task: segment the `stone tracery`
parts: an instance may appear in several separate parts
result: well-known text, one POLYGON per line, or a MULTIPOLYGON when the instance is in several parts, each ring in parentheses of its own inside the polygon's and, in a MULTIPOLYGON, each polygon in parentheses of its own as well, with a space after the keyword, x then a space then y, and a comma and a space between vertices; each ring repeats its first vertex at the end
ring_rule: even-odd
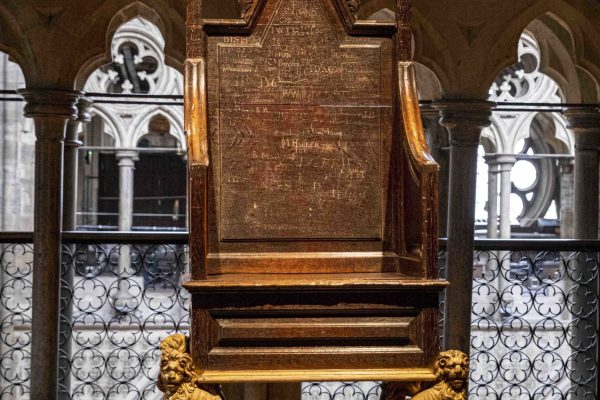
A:
MULTIPOLYGON (((509 218, 512 224, 518 223, 525 227, 530 227, 540 218, 544 218, 556 196, 555 185, 558 168, 553 160, 547 158, 519 160, 519 154, 534 156, 538 154, 574 154, 574 140, 567 129, 567 121, 561 114, 555 113, 546 115, 535 112, 518 112, 497 110, 493 115, 491 127, 483 131, 482 140, 487 152, 498 156, 486 156, 488 166, 481 161, 479 165, 482 175, 487 168, 493 173, 493 169, 498 161, 510 164, 509 171, 514 166, 510 215, 501 215, 500 218, 509 218), (514 182, 515 176, 523 175, 518 168, 526 168, 536 178, 528 184, 514 182)), ((521 61, 513 66, 504 70, 490 88, 490 100, 498 102, 529 103, 561 103, 564 97, 560 88, 552 79, 540 71, 541 57, 540 49, 535 38, 524 32, 519 43, 518 53, 521 61)), ((480 207, 477 211, 479 220, 488 221, 487 211, 482 210, 487 193, 485 189, 486 183, 484 187, 480 187, 478 194, 480 207)), ((482 181, 487 181, 487 175, 482 181)))

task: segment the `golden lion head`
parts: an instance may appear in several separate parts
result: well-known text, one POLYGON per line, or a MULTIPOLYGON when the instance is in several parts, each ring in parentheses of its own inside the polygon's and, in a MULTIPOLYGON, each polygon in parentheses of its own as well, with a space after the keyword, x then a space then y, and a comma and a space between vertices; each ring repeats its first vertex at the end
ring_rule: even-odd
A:
POLYGON ((469 359, 467 355, 459 351, 454 350, 450 350, 441 353, 434 366, 434 371, 436 375, 436 382, 445 382, 457 393, 462 392, 466 387, 467 381, 469 374, 469 359))
POLYGON ((157 386, 165 395, 164 399, 175 400, 220 400, 223 398, 219 385, 205 385, 201 383, 198 375, 195 370, 192 358, 187 352, 187 339, 185 335, 181 334, 175 334, 168 337, 161 342, 160 347, 162 354, 161 356, 160 369, 157 386))
POLYGON ((195 375, 193 367, 193 362, 189 354, 185 353, 187 349, 186 338, 183 334, 175 334, 167 338, 161 342, 160 347, 162 353, 161 358, 161 367, 158 379, 158 386, 160 390, 167 394, 171 394, 176 393, 181 386, 186 383, 195 385, 195 375))

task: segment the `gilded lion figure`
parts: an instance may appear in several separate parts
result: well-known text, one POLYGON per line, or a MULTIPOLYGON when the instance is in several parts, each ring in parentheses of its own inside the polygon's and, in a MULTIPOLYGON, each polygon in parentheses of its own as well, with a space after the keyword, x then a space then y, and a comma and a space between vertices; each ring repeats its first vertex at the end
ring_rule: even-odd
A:
POLYGON ((450 351, 442 352, 434 365, 434 371, 436 378, 433 387, 417 394, 420 389, 420 382, 390 382, 384 383, 382 394, 382 400, 404 400, 408 394, 412 400, 467 400, 466 390, 469 374, 469 360, 467 355, 459 351, 451 350, 450 351))
POLYGON ((191 356, 187 352, 187 339, 185 335, 181 334, 174 334, 164 339, 160 345, 161 353, 160 370, 157 387, 164 393, 164 400, 224 400, 219 387, 211 385, 202 385, 198 375, 195 371, 191 356))
POLYGON ((418 394, 411 399, 415 400, 467 400, 466 390, 469 374, 469 359, 467 355, 457 350, 450 350, 441 353, 434 366, 434 371, 436 375, 436 380, 433 387, 418 394))

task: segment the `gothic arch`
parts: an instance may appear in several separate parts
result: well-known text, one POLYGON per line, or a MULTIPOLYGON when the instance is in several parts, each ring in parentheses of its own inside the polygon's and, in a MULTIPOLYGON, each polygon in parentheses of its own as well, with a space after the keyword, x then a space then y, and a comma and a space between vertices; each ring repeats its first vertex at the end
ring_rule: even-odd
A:
POLYGON ((150 122, 155 116, 162 116, 166 118, 170 125, 169 134, 177 140, 184 151, 186 150, 186 139, 182 123, 182 115, 166 107, 158 107, 146 111, 145 113, 138 116, 132 121, 127 137, 127 141, 125 147, 129 147, 134 148, 143 136, 148 133, 147 129, 150 122))
POLYGON ((564 95, 566 102, 573 103, 581 102, 581 96, 576 68, 574 61, 573 61, 572 43, 564 43, 572 41, 572 37, 569 31, 565 29, 558 34, 545 23, 544 19, 550 23, 550 15, 544 15, 542 19, 537 19, 531 22, 527 27, 525 31, 530 33, 537 41, 540 48, 540 64, 539 68, 541 72, 550 77, 559 84, 564 95))
POLYGON ((437 77, 437 81, 440 87, 440 95, 435 99, 443 97, 442 95, 450 85, 450 81, 453 74, 452 70, 446 70, 444 65, 452 65, 451 58, 445 51, 440 51, 436 53, 436 58, 427 57, 423 51, 424 43, 430 43, 437 48, 444 49, 444 38, 431 22, 429 21, 415 8, 413 11, 413 18, 415 26, 413 29, 413 54, 414 60, 433 73, 437 77))
POLYGON ((91 111, 92 115, 100 117, 104 123, 108 128, 103 131, 114 139, 114 144, 115 148, 123 147, 124 143, 125 143, 123 130, 119 128, 120 126, 119 122, 115 118, 113 114, 100 105, 94 105, 91 111))
POLYGON ((581 66, 575 66, 578 75, 579 81, 579 87, 581 95, 581 102, 586 103, 596 103, 600 102, 600 85, 597 78, 592 75, 587 69, 581 66))
POLYGON ((442 94, 442 89, 441 84, 437 76, 434 71, 429 68, 421 63, 415 62, 415 66, 417 81, 418 92, 420 100, 435 100, 441 98, 442 94))
POLYGON ((121 26, 136 18, 140 18, 156 26, 161 35, 164 42, 162 50, 164 57, 165 64, 181 72, 183 71, 183 62, 185 58, 185 27, 184 20, 178 25, 171 19, 171 24, 166 24, 165 20, 157 10, 142 0, 137 0, 115 12, 104 30, 106 32, 103 52, 94 55, 90 55, 80 68, 77 74, 75 87, 79 89, 83 88, 89 76, 96 70, 112 61, 112 45, 115 35, 121 26), (175 40, 174 36, 178 33, 181 37, 180 40, 175 40), (174 32, 173 25, 176 25, 180 32, 174 32))
MULTIPOLYGON (((583 13, 564 1, 555 1, 547 0, 536 2, 516 16, 510 25, 505 28, 505 34, 499 36, 497 42, 493 47, 500 47, 503 41, 508 41, 514 43, 515 47, 521 32, 530 31, 540 42, 545 54, 542 63, 542 70, 558 82, 565 91, 568 102, 581 102, 580 86, 573 68, 584 68, 593 76, 600 77, 600 57, 594 55, 600 54, 600 47, 593 38, 597 37, 599 33, 590 19, 583 13), (568 55, 567 59, 572 60, 572 65, 564 65, 564 58, 568 55), (563 65, 559 65, 561 61, 563 65)), ((518 60, 513 56, 505 59, 495 67, 496 73, 498 73, 518 60)))
POLYGON ((14 16, 1 1, 0 3, 0 51, 8 55, 10 60, 18 64, 24 76, 26 82, 29 80, 30 76, 36 72, 36 66, 30 61, 34 59, 27 41, 23 39, 27 37, 22 31, 14 16))

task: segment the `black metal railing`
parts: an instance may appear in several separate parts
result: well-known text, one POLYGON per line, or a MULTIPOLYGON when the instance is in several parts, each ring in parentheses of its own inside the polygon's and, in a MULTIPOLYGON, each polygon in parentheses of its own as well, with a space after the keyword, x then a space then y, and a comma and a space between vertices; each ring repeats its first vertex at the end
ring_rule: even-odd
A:
POLYGON ((476 240, 475 247, 472 310, 470 399, 597 399, 598 331, 598 275, 600 263, 600 241, 549 240, 476 240))
POLYGON ((29 387, 29 376, 31 356, 31 312, 33 257, 32 235, 27 233, 12 233, 2 237, 0 248, 0 381, 0 399, 28 399, 29 387))
POLYGON ((379 400, 382 386, 380 382, 367 381, 363 382, 308 382, 302 384, 301 399, 304 400, 379 400))
POLYGON ((63 289, 63 320, 61 336, 67 340, 63 343, 65 358, 61 364, 61 379, 63 392, 70 393, 72 399, 87 399, 90 393, 101 399, 158 399, 162 397, 155 384, 160 359, 159 342, 171 333, 189 331, 189 295, 180 285, 189 278, 187 247, 187 236, 175 233, 153 233, 114 233, 64 233, 62 285, 63 289))
MULTIPOLYGON (((523 241, 477 240, 474 267, 470 399, 595 399, 597 391, 598 337, 598 276, 600 261, 600 241, 527 240, 523 241)), ((187 233, 158 233, 68 232, 63 235, 62 309, 60 374, 62 392, 72 399, 160 399, 161 395, 155 386, 159 355, 158 342, 170 333, 189 331, 188 294, 180 286, 188 275, 187 233)), ((29 388, 33 254, 31 233, 0 234, 0 399, 28 399, 29 388)), ((303 383, 302 400, 377 400, 382 387, 376 382, 303 383)), ((445 241, 441 240, 440 262, 443 271, 445 241)))

